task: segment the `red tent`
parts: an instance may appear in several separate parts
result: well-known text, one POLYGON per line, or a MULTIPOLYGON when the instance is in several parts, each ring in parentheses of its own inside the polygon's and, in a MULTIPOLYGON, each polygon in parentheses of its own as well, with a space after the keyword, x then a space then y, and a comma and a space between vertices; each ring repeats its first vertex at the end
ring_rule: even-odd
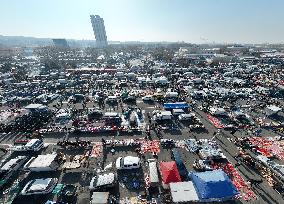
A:
POLYGON ((168 162, 160 162, 160 170, 162 177, 163 182, 166 184, 177 182, 181 182, 181 178, 179 174, 177 166, 175 161, 172 161, 168 162))

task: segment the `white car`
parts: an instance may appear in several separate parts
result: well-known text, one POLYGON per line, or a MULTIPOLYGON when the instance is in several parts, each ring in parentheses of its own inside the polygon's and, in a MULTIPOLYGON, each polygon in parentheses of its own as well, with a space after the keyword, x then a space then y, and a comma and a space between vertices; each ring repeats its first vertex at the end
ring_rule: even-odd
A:
POLYGON ((104 173, 106 174, 102 174, 94 176, 91 180, 89 188, 91 189, 89 190, 94 190, 102 188, 106 188, 115 186, 117 179, 116 181, 116 177, 114 173, 104 173))
POLYGON ((178 117, 178 118, 180 121, 185 120, 191 120, 194 116, 194 114, 180 114, 178 117))
POLYGON ((56 204, 56 202, 52 201, 48 201, 44 204, 56 204))
POLYGON ((135 169, 140 168, 140 158, 131 156, 128 156, 124 157, 119 157, 116 161, 116 168, 120 170, 121 169, 135 169))
POLYGON ((118 101, 118 97, 116 96, 108 96, 108 99, 107 97, 106 102, 111 103, 117 103, 118 101))
POLYGON ((56 178, 45 178, 43 179, 35 179, 28 182, 25 186, 21 192, 21 195, 30 195, 43 194, 47 194, 51 192, 52 192, 56 185, 58 181, 58 179, 56 178))
POLYGON ((141 98, 143 99, 141 100, 146 101, 154 101, 154 99, 152 95, 147 95, 141 98))
POLYGON ((173 109, 172 111, 172 115, 177 116, 184 114, 185 114, 184 110, 182 109, 173 109))

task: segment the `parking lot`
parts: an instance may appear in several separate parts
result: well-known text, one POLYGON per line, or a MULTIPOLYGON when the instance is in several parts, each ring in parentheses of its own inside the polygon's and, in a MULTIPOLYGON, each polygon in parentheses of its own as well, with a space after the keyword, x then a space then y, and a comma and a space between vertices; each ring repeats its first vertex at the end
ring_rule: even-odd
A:
MULTIPOLYGON (((1 182, 2 203, 29 204, 44 204, 48 201, 84 204, 96 199, 92 195, 97 193, 102 196, 107 194, 107 203, 204 203, 209 202, 262 204, 263 203, 283 203, 284 182, 283 121, 283 72, 276 62, 265 62, 266 58, 259 61, 247 61, 241 58, 235 63, 204 64, 203 58, 188 59, 188 65, 184 67, 178 63, 184 62, 179 49, 172 48, 167 51, 176 53, 171 63, 162 63, 154 58, 153 50, 142 49, 131 54, 121 48, 117 48, 117 53, 109 54, 107 59, 97 59, 95 64, 78 63, 76 68, 70 68, 59 71, 43 69, 39 75, 26 76, 26 82, 15 81, 8 84, 2 83, 0 126, 1 163, 2 173, 1 182), (228 195, 224 195, 220 187, 214 189, 210 184, 225 185, 227 181, 228 195), (37 178, 46 189, 37 189, 37 185, 27 184, 37 178), (7 165, 15 159, 24 158, 23 164, 7 165), (157 176, 155 181, 150 165, 155 166, 157 176), (54 179, 47 185, 43 181, 50 178, 54 179), (175 197, 175 192, 186 188, 175 197), (122 64, 111 63, 115 59, 122 64), (47 159, 36 160, 40 156, 47 159), (129 54, 119 55, 122 51, 129 54), (175 191, 175 184, 179 186, 175 191)), ((62 57, 61 53, 54 50, 54 55, 62 57)), ((63 60, 67 60, 70 53, 66 52, 63 60)))

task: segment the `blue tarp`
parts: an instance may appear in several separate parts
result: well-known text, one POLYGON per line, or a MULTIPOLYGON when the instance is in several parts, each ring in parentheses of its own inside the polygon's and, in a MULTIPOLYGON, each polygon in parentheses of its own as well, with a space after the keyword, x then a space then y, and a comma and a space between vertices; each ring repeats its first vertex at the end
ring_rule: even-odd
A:
POLYGON ((176 162, 178 169, 179 172, 181 177, 182 177, 182 180, 187 181, 188 179, 188 172, 186 168, 179 152, 178 149, 175 148, 173 149, 172 150, 173 157, 176 162))
POLYGON ((189 104, 188 104, 185 102, 180 102, 176 103, 164 103, 164 108, 165 110, 178 109, 186 109, 190 107, 189 104))
POLYGON ((235 186, 234 186, 232 182, 224 171, 220 170, 213 170, 215 171, 200 172, 196 172, 192 173, 191 177, 196 189, 198 195, 200 200, 209 201, 227 200, 230 199, 239 193, 235 186))

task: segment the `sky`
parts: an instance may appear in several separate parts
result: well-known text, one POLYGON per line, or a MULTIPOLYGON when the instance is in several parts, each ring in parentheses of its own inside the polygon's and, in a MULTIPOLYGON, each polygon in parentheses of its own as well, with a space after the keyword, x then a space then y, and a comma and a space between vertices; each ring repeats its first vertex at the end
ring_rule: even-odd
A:
POLYGON ((109 41, 136 41, 155 42, 168 41, 173 42, 182 41, 192 43, 277 43, 284 42, 284 0, 0 0, 0 35, 41 37, 52 38, 83 39, 95 39, 90 20, 90 15, 99 15, 104 18, 107 35, 109 41))

